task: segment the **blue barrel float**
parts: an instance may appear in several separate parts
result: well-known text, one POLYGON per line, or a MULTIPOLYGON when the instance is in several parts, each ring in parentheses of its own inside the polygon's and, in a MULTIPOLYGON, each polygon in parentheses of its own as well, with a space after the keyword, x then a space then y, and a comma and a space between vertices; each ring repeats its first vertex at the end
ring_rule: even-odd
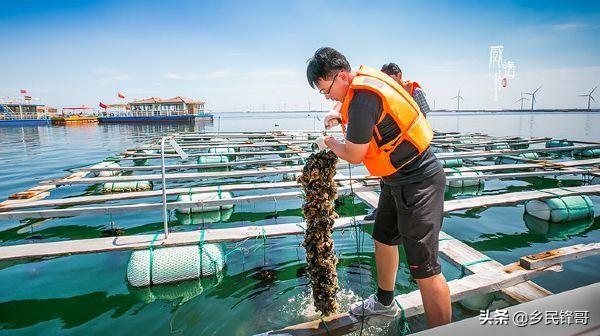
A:
POLYGON ((497 144, 496 144, 485 146, 485 150, 499 150, 510 149, 508 143, 499 143, 497 144))
POLYGON ((592 217, 594 216, 594 207, 593 203, 589 197, 585 195, 575 195, 571 196, 560 196, 552 198, 540 200, 530 200, 525 203, 525 212, 539 219, 554 223, 561 223, 592 217))
MULTIPOLYGON (((565 139, 559 139, 557 140, 551 140, 545 143, 545 147, 548 148, 552 148, 569 147, 574 145, 573 142, 569 141, 565 139)), ((568 155, 570 154, 572 150, 570 149, 566 149, 568 150, 554 152, 554 153, 559 155, 560 156, 568 155)))
POLYGON ((444 168, 448 168, 461 167, 463 166, 463 160, 459 158, 455 159, 444 159, 440 160, 440 161, 444 168))
POLYGON ((595 148, 591 149, 590 148, 586 149, 577 149, 573 151, 573 156, 577 158, 595 158, 600 157, 600 148, 595 148))
POLYGON ((510 144, 509 145, 510 149, 516 150, 521 149, 527 149, 529 148, 529 144, 527 143, 512 143, 510 144))
POLYGON ((553 148, 564 147, 573 146, 573 142, 569 141, 565 139, 557 139, 555 140, 551 140, 546 142, 545 145, 546 148, 553 148))
MULTIPOLYGON (((500 156, 496 158, 495 163, 497 165, 522 163, 523 161, 509 157, 505 156, 500 156)), ((529 160, 539 160, 539 156, 537 153, 533 152, 531 153, 523 153, 515 155, 511 155, 511 156, 519 158, 521 158, 529 160)))

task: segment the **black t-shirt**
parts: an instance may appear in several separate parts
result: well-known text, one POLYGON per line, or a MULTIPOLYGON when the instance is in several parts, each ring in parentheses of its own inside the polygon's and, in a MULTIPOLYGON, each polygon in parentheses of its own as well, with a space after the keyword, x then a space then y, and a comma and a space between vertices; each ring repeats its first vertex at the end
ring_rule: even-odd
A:
MULTIPOLYGON (((383 111, 382 100, 377 94, 367 90, 356 90, 349 107, 348 116, 347 134, 346 137, 348 141, 357 144, 365 144, 370 142, 373 136, 374 128, 383 111)), ((443 168, 441 164, 429 148, 418 157, 391 175, 386 177, 382 177, 383 182, 389 185, 400 185, 418 182, 422 181, 434 175, 443 168)), ((385 132, 398 132, 398 128, 388 127, 380 131, 382 138, 386 137, 385 132)))

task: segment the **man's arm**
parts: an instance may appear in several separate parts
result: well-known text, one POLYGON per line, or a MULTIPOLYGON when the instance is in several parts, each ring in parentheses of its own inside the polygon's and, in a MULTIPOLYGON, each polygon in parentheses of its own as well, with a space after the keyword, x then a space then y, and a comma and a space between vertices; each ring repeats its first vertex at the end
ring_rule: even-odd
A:
POLYGON ((358 164, 362 162, 367 152, 370 143, 362 144, 355 144, 349 141, 341 142, 333 137, 327 137, 325 140, 325 144, 340 158, 349 162, 352 164, 358 164))

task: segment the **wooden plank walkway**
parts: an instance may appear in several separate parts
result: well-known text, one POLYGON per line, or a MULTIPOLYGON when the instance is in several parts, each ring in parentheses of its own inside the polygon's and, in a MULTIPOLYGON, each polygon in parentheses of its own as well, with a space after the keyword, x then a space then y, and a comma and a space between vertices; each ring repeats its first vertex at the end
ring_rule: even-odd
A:
MULTIPOLYGON (((479 295, 494 292, 500 289, 510 287, 544 274, 563 271, 561 263, 582 258, 591 255, 588 250, 581 249, 577 250, 571 247, 553 250, 564 257, 559 260, 555 258, 555 265, 531 269, 526 269, 520 266, 519 262, 496 269, 491 269, 448 282, 452 303, 474 295, 479 295), (537 270, 542 271, 541 273, 530 273, 537 270)), ((277 330, 267 332, 259 335, 340 335, 348 333, 359 328, 362 318, 346 313, 340 313, 325 318, 304 323, 277 330)), ((424 310, 420 292, 417 290, 410 293, 396 296, 395 298, 403 309, 406 317, 422 314, 424 310)), ((593 250, 596 254, 600 253, 600 246, 594 246, 593 250)), ((365 322, 370 318, 364 318, 365 322)))

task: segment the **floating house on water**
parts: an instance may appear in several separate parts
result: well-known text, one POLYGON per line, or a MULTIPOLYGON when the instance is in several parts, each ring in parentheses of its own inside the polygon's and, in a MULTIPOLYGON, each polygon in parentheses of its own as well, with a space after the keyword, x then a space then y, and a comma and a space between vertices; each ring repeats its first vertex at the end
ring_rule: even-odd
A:
POLYGON ((124 106, 109 105, 106 107, 119 107, 107 109, 103 112, 104 116, 99 118, 100 123, 108 122, 110 123, 131 122, 173 122, 180 121, 184 122, 193 121, 196 119, 212 119, 212 115, 206 113, 204 107, 205 101, 195 100, 186 97, 179 96, 169 99, 162 99, 158 97, 153 97, 146 99, 134 101, 124 106))
POLYGON ((0 99, 0 126, 5 126, 42 125, 49 124, 51 116, 56 114, 56 109, 47 107, 42 103, 31 101, 31 97, 27 96, 23 98, 10 98, 0 99))

